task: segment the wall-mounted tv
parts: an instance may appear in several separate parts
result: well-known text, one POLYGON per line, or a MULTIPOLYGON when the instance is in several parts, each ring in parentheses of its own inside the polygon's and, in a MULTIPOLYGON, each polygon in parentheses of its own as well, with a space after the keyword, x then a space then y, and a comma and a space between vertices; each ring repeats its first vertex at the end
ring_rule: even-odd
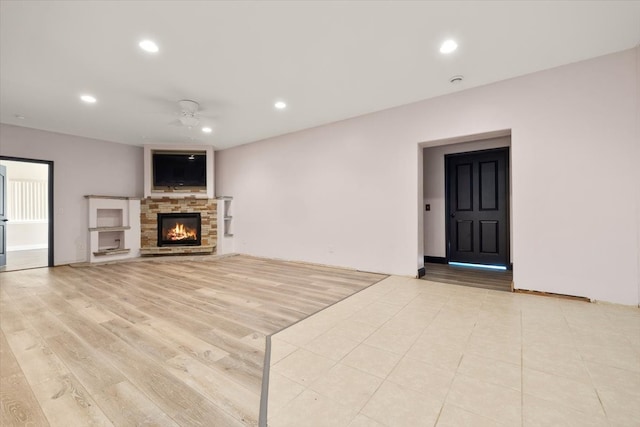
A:
POLYGON ((207 182, 206 169, 206 153, 171 153, 155 152, 152 154, 153 182, 153 187, 175 187, 179 186, 192 187, 206 187, 207 182))

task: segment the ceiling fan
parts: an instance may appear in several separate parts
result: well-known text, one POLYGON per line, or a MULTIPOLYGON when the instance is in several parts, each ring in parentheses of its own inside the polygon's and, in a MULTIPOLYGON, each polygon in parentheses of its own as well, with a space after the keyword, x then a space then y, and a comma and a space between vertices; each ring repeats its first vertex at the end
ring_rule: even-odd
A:
POLYGON ((169 124, 181 126, 192 127, 197 126, 200 122, 200 115, 198 114, 199 106, 197 102, 190 100, 181 100, 177 102, 180 109, 179 116, 176 120, 173 121, 169 124))

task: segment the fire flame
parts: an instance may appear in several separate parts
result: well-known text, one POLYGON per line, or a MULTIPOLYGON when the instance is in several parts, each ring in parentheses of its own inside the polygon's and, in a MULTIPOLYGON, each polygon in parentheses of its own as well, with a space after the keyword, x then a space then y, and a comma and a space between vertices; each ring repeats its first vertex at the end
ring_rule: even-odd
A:
POLYGON ((197 234, 195 229, 191 229, 187 227, 180 223, 177 223, 174 228, 167 230, 166 235, 166 239, 174 241, 183 240, 197 240, 197 234))

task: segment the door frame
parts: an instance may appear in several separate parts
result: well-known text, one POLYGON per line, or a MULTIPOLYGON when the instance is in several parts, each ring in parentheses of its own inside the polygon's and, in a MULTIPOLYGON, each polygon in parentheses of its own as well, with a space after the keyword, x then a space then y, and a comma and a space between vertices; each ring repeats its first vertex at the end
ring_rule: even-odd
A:
POLYGON ((33 159, 0 155, 0 160, 44 164, 48 165, 48 263, 47 267, 54 267, 54 162, 47 160, 33 159))
POLYGON ((511 259, 511 239, 510 232, 511 226, 510 222, 511 212, 510 187, 511 175, 510 166, 511 146, 502 147, 458 153, 445 154, 444 158, 445 166, 444 170, 445 176, 445 237, 446 263, 450 263, 450 247, 451 243, 450 228, 450 222, 451 218, 449 214, 450 210, 450 195, 451 185, 449 177, 449 165, 448 158, 460 156, 489 153, 502 151, 506 152, 505 176, 506 192, 505 199, 506 211, 506 265, 507 269, 512 270, 513 266, 511 259))

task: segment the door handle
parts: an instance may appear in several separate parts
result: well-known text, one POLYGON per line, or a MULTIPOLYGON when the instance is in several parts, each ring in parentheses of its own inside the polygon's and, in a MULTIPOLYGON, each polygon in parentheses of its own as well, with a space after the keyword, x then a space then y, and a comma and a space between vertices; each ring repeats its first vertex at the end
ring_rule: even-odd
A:
POLYGON ((6 222, 10 220, 7 219, 2 219, 2 222, 6 222))
POLYGON ((452 218, 455 218, 456 214, 454 213, 456 212, 450 214, 451 219, 452 218))

